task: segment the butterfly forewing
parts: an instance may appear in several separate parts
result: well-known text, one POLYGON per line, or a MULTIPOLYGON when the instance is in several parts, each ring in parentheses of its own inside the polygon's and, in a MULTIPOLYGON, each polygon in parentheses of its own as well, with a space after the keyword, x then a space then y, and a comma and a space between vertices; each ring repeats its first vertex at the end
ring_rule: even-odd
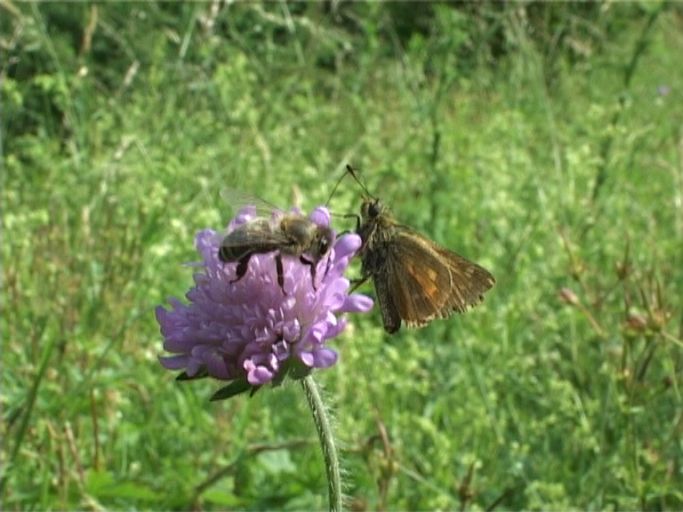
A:
POLYGON ((410 326, 423 325, 437 316, 439 311, 446 305, 449 300, 451 285, 451 274, 447 264, 439 253, 435 251, 414 232, 400 229, 389 244, 386 260, 389 272, 387 274, 389 288, 393 295, 393 300, 400 316, 410 326))

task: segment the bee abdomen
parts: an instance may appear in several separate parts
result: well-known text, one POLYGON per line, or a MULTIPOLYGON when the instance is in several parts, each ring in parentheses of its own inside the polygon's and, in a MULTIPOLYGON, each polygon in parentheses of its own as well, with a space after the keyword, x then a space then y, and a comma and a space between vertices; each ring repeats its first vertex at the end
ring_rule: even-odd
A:
POLYGON ((243 249, 239 249, 235 247, 221 246, 218 252, 219 259, 224 262, 231 262, 239 260, 243 256, 245 252, 243 249))
POLYGON ((227 245, 219 247, 219 259, 224 262, 232 262, 237 261, 249 254, 262 254, 284 249, 276 244, 269 243, 257 244, 253 243, 248 245, 227 246, 227 245))

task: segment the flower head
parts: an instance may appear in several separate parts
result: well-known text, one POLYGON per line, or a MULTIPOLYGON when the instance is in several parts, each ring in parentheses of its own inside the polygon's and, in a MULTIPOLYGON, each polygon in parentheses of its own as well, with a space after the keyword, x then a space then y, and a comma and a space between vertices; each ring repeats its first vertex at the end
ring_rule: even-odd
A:
MULTIPOLYGON (((293 362, 308 369, 329 367, 337 361, 337 353, 326 345, 326 341, 340 334, 347 322, 341 313, 369 311, 373 301, 364 295, 348 293, 350 282, 342 275, 361 242, 356 234, 347 234, 335 239, 332 248, 316 265, 314 284, 310 266, 300 261, 299 257, 275 251, 252 254, 246 273, 238 280, 236 272, 237 263, 220 261, 218 253, 221 239, 216 232, 206 229, 196 235, 196 246, 202 257, 202 270, 194 275, 195 286, 186 294, 188 305, 175 298, 169 299, 171 310, 158 306, 155 313, 164 339, 164 349, 176 355, 160 357, 161 365, 172 370, 184 370, 187 378, 206 375, 219 379, 242 382, 246 389, 279 380, 293 362), (285 286, 279 286, 275 259, 280 253, 285 286)), ((255 209, 249 207, 240 211, 228 226, 228 234, 256 218, 255 209)), ((330 218, 328 210, 319 206, 308 218, 320 226, 329 226, 330 218)), ((271 229, 279 229, 280 215, 274 213, 270 220, 271 229)))

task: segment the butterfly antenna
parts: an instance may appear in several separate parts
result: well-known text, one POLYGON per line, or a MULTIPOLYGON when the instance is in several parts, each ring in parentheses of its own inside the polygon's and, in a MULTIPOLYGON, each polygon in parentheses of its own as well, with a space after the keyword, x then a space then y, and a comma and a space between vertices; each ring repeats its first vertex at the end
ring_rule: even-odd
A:
POLYGON ((360 178, 357 172, 351 165, 347 164, 346 167, 346 174, 350 174, 361 188, 364 192, 368 198, 373 198, 369 191, 367 187, 360 178))
POLYGON ((335 184, 325 204, 326 208, 328 206, 338 187, 342 181, 347 175, 351 175, 368 197, 373 197, 369 192, 365 184, 361 180, 358 173, 351 165, 347 163, 345 167, 345 171, 340 177, 335 184))
POLYGON ((347 171, 345 171, 340 177, 335 184, 325 204, 325 207, 328 207, 331 200, 342 180, 343 180, 347 173, 347 171))

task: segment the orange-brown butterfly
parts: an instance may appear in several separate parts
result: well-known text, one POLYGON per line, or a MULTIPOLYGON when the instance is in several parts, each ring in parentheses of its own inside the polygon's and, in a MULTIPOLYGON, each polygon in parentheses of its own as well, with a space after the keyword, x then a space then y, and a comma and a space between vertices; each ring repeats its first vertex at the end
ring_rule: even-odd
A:
POLYGON ((397 222, 380 200, 370 195, 352 167, 347 165, 347 171, 363 189, 366 195, 357 218, 357 234, 363 239, 359 253, 362 263, 360 284, 369 278, 373 280, 383 320, 384 328, 388 333, 396 333, 400 328, 402 321, 409 327, 420 327, 437 318, 446 318, 454 312, 462 312, 484 300, 482 295, 494 285, 495 279, 486 269, 443 247, 410 228, 397 222))

